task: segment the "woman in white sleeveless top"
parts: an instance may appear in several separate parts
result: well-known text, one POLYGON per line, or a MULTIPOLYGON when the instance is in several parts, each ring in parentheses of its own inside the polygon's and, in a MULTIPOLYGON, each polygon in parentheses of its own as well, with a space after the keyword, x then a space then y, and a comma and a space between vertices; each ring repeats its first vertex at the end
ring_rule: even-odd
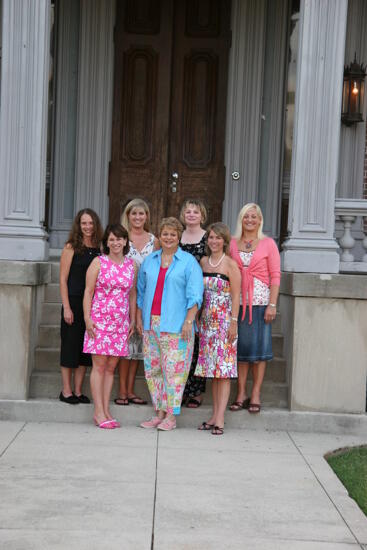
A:
MULTIPOLYGON (((155 250, 159 248, 159 242, 150 231, 150 213, 148 205, 144 200, 138 198, 130 201, 125 208, 121 218, 121 224, 128 230, 130 250, 127 256, 135 261, 139 268, 146 256, 155 250)), ((119 373, 119 391, 118 396, 115 400, 116 405, 126 405, 133 404, 142 405, 147 403, 145 400, 135 394, 134 389, 135 379, 139 361, 143 359, 143 347, 142 338, 136 331, 131 337, 129 341, 129 356, 120 360, 118 369, 119 373)))

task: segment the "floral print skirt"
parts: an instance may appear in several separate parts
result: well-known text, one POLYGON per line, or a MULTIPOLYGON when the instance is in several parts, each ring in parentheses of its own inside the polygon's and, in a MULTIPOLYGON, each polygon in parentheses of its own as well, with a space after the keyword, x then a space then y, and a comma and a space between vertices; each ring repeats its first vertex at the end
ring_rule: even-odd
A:
POLYGON ((156 411, 162 410, 170 414, 178 415, 180 413, 182 398, 192 358, 194 339, 193 333, 189 341, 182 339, 180 334, 164 332, 160 332, 160 316, 151 315, 151 329, 148 331, 144 331, 144 369, 149 391, 152 399, 153 405, 156 411))

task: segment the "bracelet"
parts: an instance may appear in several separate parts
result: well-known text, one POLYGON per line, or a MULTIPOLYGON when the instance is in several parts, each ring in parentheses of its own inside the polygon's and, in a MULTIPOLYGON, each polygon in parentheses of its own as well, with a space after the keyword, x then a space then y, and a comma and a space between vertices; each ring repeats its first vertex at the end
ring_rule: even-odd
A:
POLYGON ((276 304, 271 303, 267 304, 271 307, 276 308, 276 304))
POLYGON ((185 323, 191 324, 194 322, 191 320, 187 319, 186 318, 185 323))
POLYGON ((236 317, 231 317, 231 321, 238 322, 238 318, 236 317))

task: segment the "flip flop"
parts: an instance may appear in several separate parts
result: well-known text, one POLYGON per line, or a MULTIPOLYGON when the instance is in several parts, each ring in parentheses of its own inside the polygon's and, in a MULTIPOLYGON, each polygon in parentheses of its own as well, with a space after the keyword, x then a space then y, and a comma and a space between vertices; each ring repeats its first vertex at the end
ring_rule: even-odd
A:
POLYGON ((146 405, 147 403, 147 401, 137 396, 133 396, 135 397, 128 398, 128 403, 131 403, 137 405, 146 405))
POLYGON ((256 403, 250 403, 249 405, 248 412, 251 414, 255 414, 260 413, 261 407, 261 405, 256 403))
POLYGON ((117 405, 121 406, 125 406, 129 405, 129 399, 126 397, 119 397, 115 399, 114 398, 114 403, 117 405))
POLYGON ((244 409, 248 409, 250 404, 250 398, 246 398, 245 400, 241 401, 236 401, 231 404, 229 408, 230 411, 235 412, 244 409))
POLYGON ((222 428, 218 426, 214 426, 211 432, 211 434, 216 436, 220 436, 224 434, 224 428, 222 428))

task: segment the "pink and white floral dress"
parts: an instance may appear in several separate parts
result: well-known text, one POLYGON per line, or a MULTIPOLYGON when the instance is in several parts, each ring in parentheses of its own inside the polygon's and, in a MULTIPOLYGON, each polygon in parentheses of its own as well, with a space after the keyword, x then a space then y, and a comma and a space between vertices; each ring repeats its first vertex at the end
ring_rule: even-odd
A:
POLYGON ((95 325, 95 339, 91 338, 85 332, 83 353, 125 357, 128 353, 128 335, 130 322, 129 309, 129 293, 133 285, 134 277, 134 261, 126 257, 121 265, 116 264, 110 260, 108 256, 103 255, 99 257, 100 269, 97 279, 91 309, 91 318, 95 325))

